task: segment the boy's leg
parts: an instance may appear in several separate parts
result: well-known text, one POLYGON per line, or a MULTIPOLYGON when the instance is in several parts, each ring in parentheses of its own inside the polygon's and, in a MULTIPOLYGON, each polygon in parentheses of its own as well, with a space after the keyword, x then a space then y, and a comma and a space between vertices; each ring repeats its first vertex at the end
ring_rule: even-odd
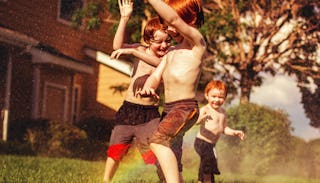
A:
POLYGON ((118 167, 121 160, 127 153, 129 148, 130 148, 132 140, 132 133, 130 133, 132 130, 132 126, 128 125, 116 125, 112 131, 112 133, 110 139, 110 144, 107 151, 107 157, 104 175, 103 182, 111 182, 112 179, 118 167))
POLYGON ((179 179, 181 183, 185 182, 184 181, 182 173, 183 169, 182 160, 182 152, 183 138, 184 134, 185 133, 181 134, 175 137, 172 141, 170 146, 176 157, 178 165, 179 175, 179 179))
POLYGON ((112 179, 115 173, 118 168, 119 164, 119 161, 117 161, 109 157, 108 157, 106 161, 106 163, 104 175, 103 181, 104 183, 108 183, 111 182, 112 179))
POLYGON ((208 174, 204 174, 204 179, 203 183, 210 183, 214 183, 214 179, 213 182, 212 181, 212 179, 213 175, 208 174))
POLYGON ((176 157, 172 150, 168 147, 160 144, 152 143, 151 142, 150 147, 156 156, 158 160, 165 177, 167 183, 179 183, 179 174, 176 157))

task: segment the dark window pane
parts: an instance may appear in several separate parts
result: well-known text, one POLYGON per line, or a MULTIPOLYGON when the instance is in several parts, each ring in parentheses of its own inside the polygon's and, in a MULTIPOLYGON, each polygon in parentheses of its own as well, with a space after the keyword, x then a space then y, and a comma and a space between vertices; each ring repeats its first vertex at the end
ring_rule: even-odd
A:
POLYGON ((84 2, 83 1, 85 0, 60 0, 61 4, 60 5, 60 18, 64 19, 68 21, 70 21, 73 14, 75 10, 76 10, 83 7, 84 2))

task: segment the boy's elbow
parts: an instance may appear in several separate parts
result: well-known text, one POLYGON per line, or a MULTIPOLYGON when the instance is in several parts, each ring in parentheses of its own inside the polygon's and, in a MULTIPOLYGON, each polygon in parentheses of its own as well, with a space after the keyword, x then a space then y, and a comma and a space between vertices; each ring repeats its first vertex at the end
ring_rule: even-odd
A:
POLYGON ((117 50, 121 48, 121 45, 118 45, 114 44, 113 46, 113 50, 117 50))

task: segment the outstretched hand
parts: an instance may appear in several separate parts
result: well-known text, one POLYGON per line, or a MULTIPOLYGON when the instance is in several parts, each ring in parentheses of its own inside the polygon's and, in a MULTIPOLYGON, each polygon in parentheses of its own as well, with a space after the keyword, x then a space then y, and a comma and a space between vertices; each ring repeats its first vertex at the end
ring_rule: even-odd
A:
POLYGON ((110 56, 111 59, 117 59, 123 54, 128 54, 126 55, 131 54, 132 54, 132 48, 122 48, 118 49, 112 52, 110 56))
POLYGON ((245 135, 243 131, 237 130, 234 132, 235 137, 236 136, 237 136, 242 140, 244 140, 245 135))
POLYGON ((139 94, 141 97, 148 97, 152 96, 157 99, 158 99, 160 98, 158 94, 156 93, 155 89, 151 88, 144 88, 142 89, 137 91, 135 95, 136 95, 136 98, 139 94))
POLYGON ((120 13, 121 17, 130 17, 133 11, 133 4, 132 0, 118 0, 119 10, 120 8, 120 13))

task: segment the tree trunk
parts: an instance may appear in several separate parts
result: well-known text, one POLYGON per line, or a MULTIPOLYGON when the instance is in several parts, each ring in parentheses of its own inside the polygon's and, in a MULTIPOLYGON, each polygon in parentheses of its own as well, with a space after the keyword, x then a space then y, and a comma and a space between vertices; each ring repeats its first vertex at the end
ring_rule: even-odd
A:
POLYGON ((240 104, 245 104, 249 102, 250 98, 251 91, 252 87, 252 83, 254 83, 250 80, 252 80, 249 75, 247 70, 244 70, 240 71, 241 76, 240 85, 241 90, 240 91, 240 104))

